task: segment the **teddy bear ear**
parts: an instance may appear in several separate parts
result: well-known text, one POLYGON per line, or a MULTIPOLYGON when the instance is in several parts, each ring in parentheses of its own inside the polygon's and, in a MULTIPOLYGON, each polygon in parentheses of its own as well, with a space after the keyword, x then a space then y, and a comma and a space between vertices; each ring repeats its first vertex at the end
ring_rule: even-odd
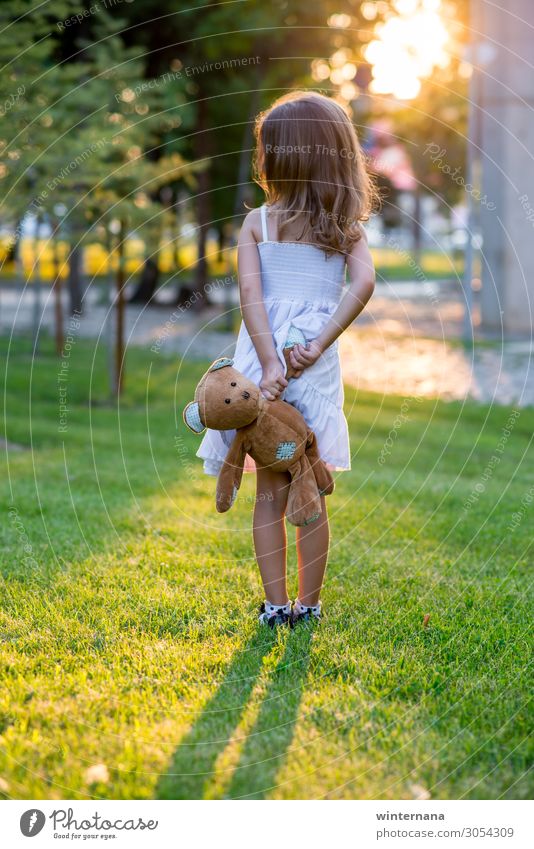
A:
POLYGON ((224 367, 229 366, 233 366, 233 359, 223 357, 216 360, 210 367, 208 371, 212 372, 224 367))
POLYGON ((306 339, 303 332, 298 328, 291 324, 288 331, 288 335, 283 347, 286 348, 291 348, 297 344, 306 345, 306 339))
POLYGON ((205 427, 201 420, 200 415, 198 402, 193 401, 186 406, 183 412, 183 418, 185 423, 189 428, 191 430, 196 433, 201 433, 204 431, 205 427))

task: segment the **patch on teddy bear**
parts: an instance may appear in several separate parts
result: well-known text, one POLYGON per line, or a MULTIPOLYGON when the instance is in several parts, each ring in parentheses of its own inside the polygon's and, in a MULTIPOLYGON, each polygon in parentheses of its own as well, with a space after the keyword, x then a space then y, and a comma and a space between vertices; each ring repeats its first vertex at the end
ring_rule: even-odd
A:
POLYGON ((279 442, 276 452, 276 458, 279 460, 286 460, 290 459, 294 456, 296 449, 296 442, 292 441, 279 442))

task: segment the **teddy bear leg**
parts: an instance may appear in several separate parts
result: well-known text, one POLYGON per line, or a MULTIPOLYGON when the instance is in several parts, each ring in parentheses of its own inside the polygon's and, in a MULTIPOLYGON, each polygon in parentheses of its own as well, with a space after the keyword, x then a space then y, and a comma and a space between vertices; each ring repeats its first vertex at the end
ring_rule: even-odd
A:
POLYGON ((216 494, 216 510, 221 513, 228 511, 232 506, 235 500, 241 482, 246 453, 246 447, 244 435, 242 430, 238 430, 218 475, 216 494))
POLYGON ((309 431, 306 446, 306 455, 309 460, 313 470, 319 491, 321 495, 330 495, 334 490, 334 480, 329 470, 320 456, 316 437, 313 431, 309 431))
POLYGON ((314 473, 305 453, 288 471, 291 477, 286 512, 286 517, 293 525, 302 526, 310 524, 318 519, 322 513, 320 497, 314 473))

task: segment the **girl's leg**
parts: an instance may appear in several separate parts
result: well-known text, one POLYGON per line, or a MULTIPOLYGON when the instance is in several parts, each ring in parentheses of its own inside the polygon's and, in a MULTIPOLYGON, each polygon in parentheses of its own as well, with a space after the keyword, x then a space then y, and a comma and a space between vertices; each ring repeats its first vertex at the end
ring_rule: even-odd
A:
POLYGON ((299 599, 303 606, 314 606, 318 604, 328 557, 329 539, 329 525, 325 497, 321 496, 321 502, 322 512, 320 518, 309 525, 296 528, 296 540, 298 563, 299 599))
POLYGON ((285 516, 289 485, 289 476, 285 473, 273 472, 268 469, 257 467, 257 487, 253 526, 254 546, 267 601, 274 605, 285 605, 288 601, 286 578, 286 543, 285 516))

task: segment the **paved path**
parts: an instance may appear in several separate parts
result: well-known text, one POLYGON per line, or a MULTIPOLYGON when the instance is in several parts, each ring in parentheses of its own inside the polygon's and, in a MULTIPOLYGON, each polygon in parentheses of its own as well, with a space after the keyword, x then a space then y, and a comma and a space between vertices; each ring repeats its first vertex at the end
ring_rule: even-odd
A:
MULTIPOLYGON (((534 404, 534 368, 532 339, 504 342, 478 338, 472 347, 461 343, 463 309, 459 291, 448 283, 403 283, 379 284, 374 297, 356 324, 341 339, 341 351, 346 382, 363 389, 386 393, 458 399, 469 397, 482 401, 524 406, 534 404)), ((210 359, 232 353, 235 335, 224 331, 220 307, 215 306, 199 316, 188 310, 182 311, 169 304, 148 308, 130 305, 126 309, 126 337, 129 344, 145 346, 157 355, 210 359)), ((3 290, 0 295, 0 329, 2 333, 27 331, 32 327, 32 293, 3 290)), ((98 303, 99 296, 96 291, 88 294, 86 314, 82 317, 77 334, 89 338, 106 337, 106 307, 98 303)), ((53 306, 47 289, 43 291, 41 326, 51 332, 53 325, 53 306)))

